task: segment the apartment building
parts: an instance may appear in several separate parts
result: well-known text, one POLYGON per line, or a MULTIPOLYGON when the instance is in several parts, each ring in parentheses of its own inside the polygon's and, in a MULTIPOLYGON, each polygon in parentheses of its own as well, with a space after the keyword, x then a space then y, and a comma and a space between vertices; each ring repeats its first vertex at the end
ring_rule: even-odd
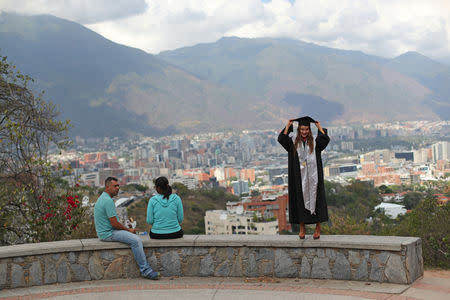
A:
POLYGON ((274 235, 278 234, 278 222, 277 220, 265 222, 256 222, 253 220, 255 212, 246 212, 240 211, 240 213, 231 213, 225 210, 212 210, 210 211, 206 211, 205 220, 205 233, 208 235, 228 235, 235 234, 248 235, 252 234, 259 235, 274 235))

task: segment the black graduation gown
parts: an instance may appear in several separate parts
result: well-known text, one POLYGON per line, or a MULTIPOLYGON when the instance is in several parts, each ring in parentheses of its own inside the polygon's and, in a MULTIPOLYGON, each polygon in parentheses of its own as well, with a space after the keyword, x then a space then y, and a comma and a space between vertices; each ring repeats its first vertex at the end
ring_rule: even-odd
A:
POLYGON ((293 143, 292 138, 284 134, 284 127, 278 137, 278 141, 288 153, 288 182, 289 204, 289 222, 293 224, 301 224, 299 223, 312 224, 328 221, 328 213, 325 195, 323 168, 321 156, 321 152, 326 148, 330 140, 329 136, 327 134, 327 129, 323 128, 325 133, 323 135, 319 130, 315 142, 315 148, 318 180, 316 200, 316 207, 315 214, 312 216, 310 211, 305 209, 302 188, 300 166, 299 159, 293 143))

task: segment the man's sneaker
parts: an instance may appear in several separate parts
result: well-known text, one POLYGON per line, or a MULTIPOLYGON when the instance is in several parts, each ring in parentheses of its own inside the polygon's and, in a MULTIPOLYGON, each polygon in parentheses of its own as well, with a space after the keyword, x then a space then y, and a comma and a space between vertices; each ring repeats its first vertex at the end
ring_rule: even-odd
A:
POLYGON ((150 273, 144 276, 145 278, 153 280, 158 280, 160 277, 160 272, 152 271, 150 273))

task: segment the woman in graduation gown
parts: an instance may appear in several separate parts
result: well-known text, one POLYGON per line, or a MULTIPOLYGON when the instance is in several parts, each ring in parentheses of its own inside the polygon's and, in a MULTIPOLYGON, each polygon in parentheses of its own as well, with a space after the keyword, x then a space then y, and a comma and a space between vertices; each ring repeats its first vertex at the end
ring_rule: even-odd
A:
POLYGON ((320 237, 320 223, 328 221, 327 202, 326 204, 322 161, 321 153, 326 147, 330 140, 327 134, 327 130, 321 127, 320 122, 316 121, 309 117, 304 117, 296 119, 288 120, 286 127, 279 134, 278 141, 288 153, 288 181, 289 203, 289 222, 295 224, 300 224, 300 230, 299 235, 300 239, 305 239, 305 224, 317 224, 312 238, 317 239, 320 237), (297 135, 291 138, 288 134, 294 130, 292 125, 294 121, 298 121, 297 135), (314 140, 311 129, 310 123, 314 123, 318 129, 318 135, 314 140))

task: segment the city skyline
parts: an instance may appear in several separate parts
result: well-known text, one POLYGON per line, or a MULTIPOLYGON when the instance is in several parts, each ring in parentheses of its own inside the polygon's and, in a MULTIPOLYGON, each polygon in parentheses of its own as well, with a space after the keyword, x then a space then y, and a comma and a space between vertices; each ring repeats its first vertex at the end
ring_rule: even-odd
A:
MULTIPOLYGON (((166 175, 172 182, 181 182, 192 189, 198 187, 200 182, 209 182, 213 176, 218 184, 228 188, 236 194, 249 193, 258 186, 266 190, 265 185, 282 185, 286 183, 287 170, 282 158, 285 154, 276 140, 277 130, 244 131, 169 136, 160 138, 148 137, 137 137, 127 140, 116 138, 90 139, 77 138, 73 150, 51 157, 54 162, 69 162, 72 168, 81 179, 100 187, 107 176, 116 176, 124 180, 121 184, 134 183, 150 185, 153 178, 166 175), (243 187, 239 180, 248 181, 253 187, 243 187), (271 169, 280 169, 281 171, 270 172, 271 169)), ((450 122, 443 121, 426 123, 419 121, 394 124, 372 124, 359 128, 346 127, 328 127, 331 142, 324 154, 325 174, 330 178, 334 176, 375 180, 376 186, 388 179, 397 184, 403 179, 418 181, 418 177, 410 178, 410 174, 422 174, 423 179, 433 177, 432 171, 441 176, 446 172, 446 165, 437 161, 449 161, 447 142, 450 131, 450 122), (417 144, 404 144, 400 138, 409 136, 422 136, 425 140, 417 144), (388 145, 384 147, 380 141, 395 137, 399 139, 398 146, 388 145), (381 165, 395 162, 394 166, 381 170, 381 165), (366 144, 372 140, 378 141, 368 148, 366 144), (401 161, 411 162, 411 166, 404 165, 401 161), (403 175, 398 172, 406 166, 403 175), (389 172, 397 174, 387 176, 389 172)))
MULTIPOLYGON (((278 130, 244 130, 242 131, 206 133, 193 135, 166 136, 161 138, 149 137, 135 137, 131 139, 115 138, 103 138, 97 145, 97 152, 93 151, 96 140, 79 138, 73 150, 52 157, 53 162, 70 166, 73 174, 62 178, 72 184, 78 183, 101 188, 105 179, 110 176, 117 177, 127 191, 135 185, 142 185, 134 193, 124 192, 119 197, 129 203, 144 201, 148 195, 154 193, 153 180, 161 175, 167 177, 170 184, 175 186, 175 194, 186 189, 198 193, 219 188, 234 195, 236 200, 228 201, 224 207, 218 207, 204 212, 204 234, 280 234, 291 230, 286 218, 288 170, 285 152, 276 140, 278 130)), ((389 193, 389 186, 403 186, 426 185, 432 182, 450 180, 450 121, 431 122, 417 121, 409 122, 367 124, 359 127, 344 126, 327 128, 332 140, 323 154, 325 179, 331 184, 346 186, 358 181, 367 183, 380 191, 379 200, 373 210, 381 210, 390 218, 394 219, 399 215, 407 213, 409 195, 405 192, 389 193), (406 144, 401 141, 413 138, 418 143, 406 144), (383 140, 391 141, 384 148, 383 140)), ((201 202, 194 202, 189 196, 184 205, 191 208, 202 206, 201 202)), ((440 202, 446 203, 449 199, 446 195, 437 193, 440 202)), ((124 221, 128 218, 127 209, 122 209, 124 221)), ((134 208, 132 216, 141 215, 134 208)))

